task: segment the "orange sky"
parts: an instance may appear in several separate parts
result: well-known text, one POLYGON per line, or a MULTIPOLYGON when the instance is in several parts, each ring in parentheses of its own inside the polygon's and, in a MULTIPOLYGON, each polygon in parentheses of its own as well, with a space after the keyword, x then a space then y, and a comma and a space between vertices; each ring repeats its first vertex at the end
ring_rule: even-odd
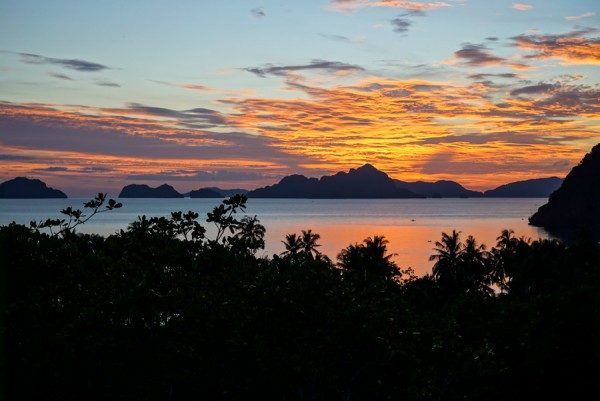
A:
MULTIPOLYGON (((40 53, 52 47, 38 36, 29 43, 40 42, 35 54, 20 48, 2 49, 0 63, 0 180, 23 176, 41 179, 75 197, 106 191, 114 195, 129 183, 170 184, 182 192, 209 186, 253 188, 273 184, 286 175, 296 173, 317 177, 369 163, 393 177, 407 181, 451 179, 473 190, 485 190, 512 181, 566 174, 600 138, 600 41, 595 10, 586 8, 568 10, 560 2, 522 4, 498 2, 496 13, 512 23, 505 25, 480 11, 476 2, 460 1, 445 2, 349 0, 332 0, 298 5, 314 25, 314 39, 292 50, 274 41, 250 51, 233 43, 241 38, 228 31, 219 36, 231 51, 196 64, 197 70, 182 69, 193 60, 158 47, 157 64, 165 53, 180 63, 160 71, 130 66, 123 55, 113 59, 115 52, 98 50, 98 55, 114 61, 112 66, 77 58, 60 58, 40 53), (452 31, 440 31, 439 24, 454 20, 475 21, 477 16, 490 24, 489 34, 461 25, 452 31), (391 55, 396 46, 404 52, 391 55), (192 79, 193 71, 204 79, 192 79)), ((270 16, 286 10, 252 9, 245 24, 255 24, 247 35, 259 35, 270 16)), ((307 37, 304 24, 281 33, 282 42, 307 37)))

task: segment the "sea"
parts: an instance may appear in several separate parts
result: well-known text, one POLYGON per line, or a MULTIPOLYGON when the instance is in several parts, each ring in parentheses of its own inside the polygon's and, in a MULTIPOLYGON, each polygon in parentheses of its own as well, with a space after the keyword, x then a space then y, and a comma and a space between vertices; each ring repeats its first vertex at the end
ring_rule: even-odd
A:
MULTIPOLYGON (((517 237, 536 239, 551 237, 544 229, 528 225, 528 219, 539 207, 547 202, 546 198, 445 198, 433 199, 248 199, 246 211, 239 215, 257 216, 266 229, 266 247, 257 254, 266 258, 284 251, 283 241, 286 234, 295 233, 310 229, 321 236, 319 250, 334 260, 342 249, 351 244, 360 243, 367 237, 384 236, 389 241, 388 250, 394 254, 393 259, 402 269, 412 267, 417 275, 422 275, 431 271, 432 262, 428 261, 436 241, 440 240, 442 232, 460 231, 463 240, 470 234, 489 248, 495 245, 502 230, 513 229, 517 237)), ((124 204, 122 208, 98 214, 83 225, 77 226, 77 232, 98 234, 107 236, 127 227, 140 216, 169 216, 172 211, 194 211, 200 214, 199 221, 207 228, 209 237, 216 232, 211 223, 206 223, 206 214, 220 203, 221 199, 119 199, 124 204)), ((44 220, 48 218, 61 218, 60 210, 68 206, 83 209, 83 205, 89 198, 70 198, 66 199, 0 199, 0 225, 6 225, 12 222, 28 225, 31 220, 44 220)))

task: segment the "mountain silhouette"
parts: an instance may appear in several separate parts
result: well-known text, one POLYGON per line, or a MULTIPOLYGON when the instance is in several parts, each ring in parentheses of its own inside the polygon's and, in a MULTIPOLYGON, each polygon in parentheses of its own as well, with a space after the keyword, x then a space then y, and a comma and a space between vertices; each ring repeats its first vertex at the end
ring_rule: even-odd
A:
POLYGON ((43 181, 36 179, 30 179, 23 177, 18 177, 0 184, 0 198, 23 199, 59 198, 67 198, 67 195, 62 191, 48 187, 43 181))
POLYGON ((121 191, 118 197, 121 198, 183 198, 184 196, 176 191, 171 185, 164 184, 156 188, 149 187, 148 185, 142 184, 132 184, 124 187, 121 191))
POLYGON ((239 188, 233 189, 224 189, 216 187, 205 187, 198 190, 193 190, 183 195, 193 198, 221 198, 230 197, 239 194, 246 194, 249 190, 239 188))
POLYGON ((224 197, 221 193, 214 190, 215 189, 207 188, 201 188, 198 190, 193 190, 189 193, 189 197, 192 198, 222 198, 224 197))
POLYGON ((548 231, 560 234, 572 235, 581 229, 588 230, 600 238, 600 144, 597 144, 582 160, 579 165, 575 166, 569 173, 560 187, 550 195, 548 203, 540 207, 536 213, 529 218, 530 225, 545 227, 548 231))
POLYGON ((413 198, 424 197, 402 188, 397 188, 396 183, 388 175, 369 164, 365 165, 357 169, 351 169, 347 172, 339 172, 331 176, 324 176, 319 179, 315 178, 308 178, 302 175, 292 175, 284 177, 280 182, 274 185, 256 189, 247 193, 247 197, 260 198, 322 198, 326 199, 359 198, 363 199, 374 198, 413 198))
POLYGON ((468 190, 458 183, 453 181, 443 180, 432 182, 416 181, 418 182, 407 182, 399 180, 394 180, 398 188, 403 188, 420 195, 430 198, 440 198, 473 197, 482 197, 483 193, 476 191, 468 190))
POLYGON ((531 197, 547 198, 562 185, 563 179, 556 177, 548 177, 550 178, 545 178, 525 180, 502 185, 492 190, 484 191, 484 197, 520 197, 524 198, 531 197))

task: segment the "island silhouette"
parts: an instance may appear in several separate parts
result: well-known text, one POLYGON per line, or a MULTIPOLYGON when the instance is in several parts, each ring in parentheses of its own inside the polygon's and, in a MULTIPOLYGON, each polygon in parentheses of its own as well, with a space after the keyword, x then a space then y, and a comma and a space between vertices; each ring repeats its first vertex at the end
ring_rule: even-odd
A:
MULTIPOLYGON (((154 188, 144 184, 132 184, 124 186, 119 194, 118 198, 223 198, 241 194, 254 198, 271 198, 338 199, 415 198, 465 198, 492 197, 521 198, 526 197, 545 198, 561 186, 563 179, 556 177, 540 178, 504 184, 494 189, 483 192, 471 190, 452 180, 441 180, 434 182, 419 181, 411 182, 393 179, 369 163, 358 168, 319 178, 310 178, 303 175, 294 174, 286 176, 275 184, 251 190, 239 188, 233 189, 224 189, 216 187, 205 187, 182 194, 166 183, 154 188)), ((67 198, 64 192, 49 188, 41 180, 18 177, 0 184, 0 198, 67 198)))
POLYGON ((560 188, 550 195, 548 203, 540 207, 537 212, 530 217, 529 221, 531 225, 542 227, 549 231, 562 235, 571 236, 582 230, 593 233, 596 237, 600 237, 600 143, 592 148, 590 153, 586 154, 580 163, 572 169, 565 179, 560 188))

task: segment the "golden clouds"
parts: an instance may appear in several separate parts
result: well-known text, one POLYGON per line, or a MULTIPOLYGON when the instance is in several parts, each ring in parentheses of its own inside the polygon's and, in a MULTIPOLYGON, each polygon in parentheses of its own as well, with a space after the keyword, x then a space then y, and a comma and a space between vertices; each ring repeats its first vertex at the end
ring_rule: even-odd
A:
POLYGON ((426 3, 412 1, 390 0, 382 0, 378 1, 374 0, 331 0, 331 5, 326 8, 334 11, 347 12, 363 8, 379 8, 377 7, 394 8, 412 10, 429 10, 444 7, 451 7, 451 4, 444 2, 424 2, 426 3))
POLYGON ((308 94, 310 99, 248 99, 231 103, 237 113, 229 117, 230 124, 276 139, 274 144, 286 153, 308 155, 335 170, 370 162, 387 172, 405 179, 422 179, 427 175, 442 177, 461 175, 465 183, 493 182, 504 171, 509 175, 526 167, 528 174, 547 174, 558 170, 557 157, 575 159, 580 151, 570 143, 593 140, 599 136, 598 126, 586 121, 600 112, 598 90, 586 86, 561 83, 532 85, 508 91, 503 87, 497 88, 478 82, 462 85, 447 82, 419 80, 399 80, 371 78, 354 85, 322 88, 296 84, 296 89, 308 94), (438 155, 452 155, 445 159, 438 155))
POLYGON ((512 38, 516 47, 534 52, 524 57, 530 59, 550 59, 550 58, 563 60, 567 64, 600 64, 600 38, 596 37, 590 38, 589 35, 598 33, 596 29, 582 29, 565 34, 553 35, 523 34, 512 38))

